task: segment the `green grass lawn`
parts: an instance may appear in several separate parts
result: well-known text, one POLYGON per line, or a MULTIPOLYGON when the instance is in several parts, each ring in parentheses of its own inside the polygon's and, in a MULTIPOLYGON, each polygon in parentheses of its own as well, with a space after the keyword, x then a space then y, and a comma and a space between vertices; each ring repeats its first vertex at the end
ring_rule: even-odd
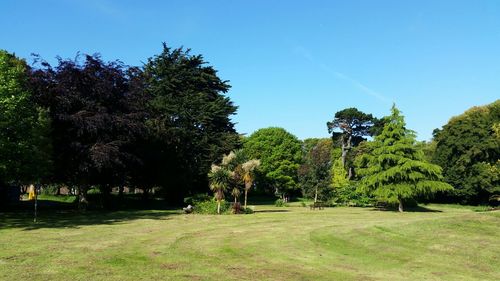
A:
POLYGON ((500 212, 475 212, 471 209, 442 205, 430 205, 415 212, 400 213, 389 211, 379 211, 368 208, 328 208, 321 211, 295 206, 283 208, 262 205, 255 207, 256 213, 251 215, 184 215, 177 211, 133 211, 107 213, 89 212, 85 215, 71 213, 41 213, 39 224, 33 224, 30 215, 0 214, 0 280, 260 280, 500 280, 500 212))

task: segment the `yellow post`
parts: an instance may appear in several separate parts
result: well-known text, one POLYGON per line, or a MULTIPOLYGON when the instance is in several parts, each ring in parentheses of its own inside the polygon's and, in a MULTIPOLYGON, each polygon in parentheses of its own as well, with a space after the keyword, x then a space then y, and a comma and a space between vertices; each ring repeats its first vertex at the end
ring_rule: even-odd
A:
POLYGON ((35 190, 34 185, 30 185, 28 191, 28 200, 34 200, 35 198, 35 190))

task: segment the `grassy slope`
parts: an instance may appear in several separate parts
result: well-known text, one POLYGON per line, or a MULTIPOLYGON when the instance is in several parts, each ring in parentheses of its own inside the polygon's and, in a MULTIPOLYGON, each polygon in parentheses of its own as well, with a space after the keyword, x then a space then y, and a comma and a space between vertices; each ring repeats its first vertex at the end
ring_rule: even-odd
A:
POLYGON ((300 207, 278 208, 257 205, 256 210, 263 211, 250 215, 228 216, 185 215, 170 211, 152 211, 103 213, 89 213, 85 216, 72 214, 42 215, 40 223, 33 227, 28 217, 0 214, 0 280, 257 280, 497 280, 500 275, 500 211, 477 213, 467 209, 435 205, 430 208, 443 212, 410 212, 402 214, 394 212, 357 208, 334 208, 316 212, 300 207))

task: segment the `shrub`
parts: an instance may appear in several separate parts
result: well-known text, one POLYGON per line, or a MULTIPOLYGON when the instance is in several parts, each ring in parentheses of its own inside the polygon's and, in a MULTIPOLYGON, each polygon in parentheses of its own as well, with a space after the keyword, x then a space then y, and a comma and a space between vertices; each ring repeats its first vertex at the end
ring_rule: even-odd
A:
POLYGON ((101 194, 101 192, 99 188, 97 187, 93 187, 91 188, 87 191, 87 195, 92 195, 101 194))
MULTIPOLYGON (((201 214, 217 214, 217 202, 214 198, 209 200, 205 201, 194 204, 194 213, 201 214)), ((229 214, 231 211, 231 204, 223 200, 221 203, 221 214, 229 214)))
POLYGON ((351 184, 345 187, 339 188, 334 188, 333 194, 332 203, 337 204, 349 206, 361 207, 372 206, 375 202, 374 198, 364 193, 357 191, 356 185, 351 182, 351 184))
POLYGON ((41 190, 41 194, 48 195, 56 195, 58 190, 58 186, 56 185, 45 185, 47 186, 43 186, 43 188, 41 190))
POLYGON ((246 209, 242 210, 244 214, 253 214, 254 212, 254 210, 248 207, 246 209))
POLYGON ((231 213, 234 214, 252 214, 254 213, 253 209, 249 208, 250 207, 244 208, 239 202, 237 203, 232 203, 231 206, 231 213))
POLYGON ((213 196, 209 196, 208 194, 195 194, 195 195, 188 197, 184 198, 184 202, 186 205, 190 205, 194 206, 202 202, 209 201, 211 200, 213 196))
POLYGON ((243 207, 239 202, 238 202, 231 204, 231 209, 233 214, 239 214, 244 212, 243 207))
POLYGON ((283 199, 279 198, 281 199, 277 199, 275 202, 275 206, 278 207, 284 207, 288 206, 286 202, 283 199))

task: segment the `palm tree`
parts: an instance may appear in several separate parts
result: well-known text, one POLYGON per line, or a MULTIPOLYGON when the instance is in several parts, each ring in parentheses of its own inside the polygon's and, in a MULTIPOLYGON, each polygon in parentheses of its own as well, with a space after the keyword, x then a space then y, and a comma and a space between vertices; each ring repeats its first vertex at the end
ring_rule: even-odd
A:
POLYGON ((255 177, 255 170, 259 167, 261 163, 260 160, 258 160, 252 159, 242 164, 241 167, 243 178, 242 176, 245 186, 245 192, 244 207, 246 210, 247 206, 247 195, 253 184, 255 177))
POLYGON ((245 196, 245 209, 247 206, 247 195, 253 184, 255 176, 255 169, 260 166, 260 160, 250 160, 245 162, 245 155, 242 150, 236 150, 224 155, 220 166, 213 165, 210 174, 209 172, 210 186, 211 190, 214 191, 216 199, 218 200, 218 209, 220 209, 220 202, 224 196, 224 192, 231 187, 231 194, 234 198, 235 207, 238 202, 238 199, 241 193, 240 188, 242 184, 244 184, 245 196))
POLYGON ((228 154, 223 156, 221 164, 221 166, 225 167, 229 170, 231 171, 238 172, 239 169, 241 169, 241 164, 245 162, 246 160, 246 156, 243 150, 239 149, 239 150, 232 151, 228 154))
POLYGON ((238 199, 241 193, 240 189, 236 186, 234 186, 231 192, 231 194, 234 198, 234 204, 238 203, 239 200, 238 199))
POLYGON ((231 172, 226 169, 216 165, 212 165, 211 171, 208 176, 210 183, 210 188, 214 193, 215 197, 217 201, 217 213, 220 214, 221 201, 224 199, 224 192, 226 191, 230 184, 232 176, 231 177, 231 172))
POLYGON ((241 194, 240 188, 243 182, 243 175, 242 164, 240 164, 244 162, 244 155, 242 150, 231 151, 229 154, 223 156, 221 166, 231 172, 231 178, 230 187, 232 187, 231 195, 234 197, 234 204, 238 203, 240 194, 241 194))

